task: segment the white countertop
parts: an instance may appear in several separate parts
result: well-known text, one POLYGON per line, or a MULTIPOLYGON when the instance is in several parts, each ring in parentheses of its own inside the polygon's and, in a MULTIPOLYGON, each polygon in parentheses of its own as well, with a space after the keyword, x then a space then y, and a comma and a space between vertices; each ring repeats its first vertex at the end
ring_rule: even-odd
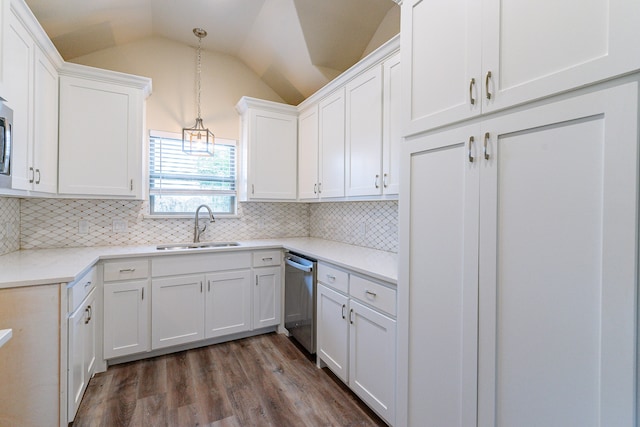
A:
POLYGON ((275 248, 283 248, 306 255, 310 257, 361 273, 397 285, 397 254, 373 249, 360 247, 317 238, 284 238, 279 239, 241 241, 240 247, 206 248, 176 251, 161 251, 154 246, 115 246, 22 250, 0 256, 0 288, 5 288, 71 282, 78 278, 98 261, 104 259, 124 258, 150 256, 170 256, 209 252, 236 251, 275 248))
POLYGON ((11 339, 12 335, 12 329, 2 329, 4 330, 0 330, 0 347, 1 347, 7 342, 11 339))

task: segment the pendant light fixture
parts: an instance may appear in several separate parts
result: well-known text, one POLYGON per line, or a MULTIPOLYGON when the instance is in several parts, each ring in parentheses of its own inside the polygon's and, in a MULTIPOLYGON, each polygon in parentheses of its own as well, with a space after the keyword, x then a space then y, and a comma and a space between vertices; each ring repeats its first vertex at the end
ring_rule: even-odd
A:
POLYGON ((197 58, 197 116, 194 127, 188 128, 183 128, 182 133, 182 148, 185 153, 193 155, 206 156, 212 156, 215 136, 209 129, 204 127, 201 115, 201 46, 202 38, 206 37, 207 33, 204 29, 198 28, 193 28, 194 35, 198 37, 197 58))

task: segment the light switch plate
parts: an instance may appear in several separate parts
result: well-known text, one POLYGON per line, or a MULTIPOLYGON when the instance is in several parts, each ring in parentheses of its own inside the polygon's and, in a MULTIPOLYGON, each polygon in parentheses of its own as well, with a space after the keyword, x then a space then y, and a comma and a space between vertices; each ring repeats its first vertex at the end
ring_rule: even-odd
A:
POLYGON ((79 220, 78 225, 78 234, 82 235, 86 235, 89 234, 89 224, 87 220, 79 220))
POLYGON ((112 225, 113 223, 113 232, 118 233, 126 233, 127 231, 127 221, 122 219, 114 219, 112 225))

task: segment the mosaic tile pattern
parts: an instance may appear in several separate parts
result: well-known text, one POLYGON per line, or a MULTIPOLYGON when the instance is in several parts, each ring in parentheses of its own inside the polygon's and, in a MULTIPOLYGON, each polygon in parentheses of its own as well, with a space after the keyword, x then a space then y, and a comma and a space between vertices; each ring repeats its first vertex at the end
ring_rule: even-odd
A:
MULTIPOLYGON (((175 243, 190 241, 193 233, 193 219, 154 219, 144 216, 148 209, 147 202, 115 200, 43 199, 23 199, 19 205, 16 199, 0 199, 0 213, 10 219, 15 233, 8 248, 0 248, 8 252, 20 248, 24 249, 95 246, 136 245, 175 243), (114 232, 113 220, 124 220, 128 226, 126 232, 114 232), (79 221, 87 221, 89 233, 80 234, 79 221), (14 211, 11 216, 4 210, 14 211)), ((239 240, 287 237, 316 237, 388 251, 397 252, 398 238, 397 201, 375 202, 343 202, 310 204, 290 203, 239 203, 238 218, 218 218, 214 224, 209 224, 201 240, 239 240)), ((0 227, 0 237, 6 228, 0 227)))
MULTIPOLYGON (((136 245, 189 242, 193 234, 193 219, 154 219, 143 216, 149 210, 145 202, 116 200, 22 199, 20 220, 21 249, 96 246, 136 245), (127 224, 127 232, 114 232, 113 220, 124 220, 127 224), (80 220, 87 221, 90 231, 86 234, 80 234, 79 225, 80 220)), ((214 240, 239 240, 286 237, 305 237, 309 235, 309 206, 305 204, 289 203, 241 203, 238 210, 239 218, 218 218, 215 223, 210 224, 201 238, 203 241, 214 240)))
POLYGON ((20 248, 20 199, 4 197, 0 197, 0 255, 15 251, 20 248))
POLYGON ((310 204, 310 236, 337 241, 354 245, 389 251, 397 253, 398 247, 398 201, 376 201, 374 202, 343 202, 310 204))

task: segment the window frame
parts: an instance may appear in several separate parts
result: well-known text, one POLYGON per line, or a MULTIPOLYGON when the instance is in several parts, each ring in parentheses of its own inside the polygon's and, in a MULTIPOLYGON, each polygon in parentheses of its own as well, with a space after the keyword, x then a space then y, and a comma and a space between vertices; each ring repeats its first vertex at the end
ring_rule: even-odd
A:
MULTIPOLYGON (((174 213, 168 212, 154 212, 152 205, 152 197, 158 194, 151 187, 151 151, 152 139, 169 139, 178 141, 182 140, 182 133, 153 130, 149 130, 147 144, 146 158, 147 166, 145 173, 147 193, 146 204, 147 206, 144 213, 144 218, 157 219, 183 219, 187 218, 192 219, 195 213, 183 212, 174 213)), ((228 195, 233 197, 232 208, 232 213, 214 212, 216 218, 238 218, 239 188, 239 156, 240 148, 238 140, 215 137, 215 144, 230 145, 235 147, 234 160, 234 169, 235 173, 234 182, 234 190, 223 191, 219 190, 167 190, 167 195, 175 194, 180 195, 213 195, 217 194, 224 195, 228 195)))

